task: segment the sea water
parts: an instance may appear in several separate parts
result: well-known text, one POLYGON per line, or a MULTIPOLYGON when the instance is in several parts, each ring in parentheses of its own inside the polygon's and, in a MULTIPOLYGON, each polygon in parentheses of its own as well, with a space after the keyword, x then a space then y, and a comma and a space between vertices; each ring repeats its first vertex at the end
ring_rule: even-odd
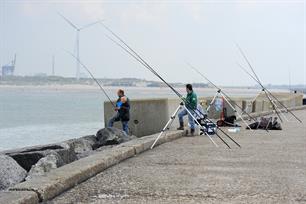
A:
MULTIPOLYGON (((0 151, 15 148, 56 142, 79 137, 96 133, 99 129, 104 127, 104 119, 103 104, 106 98, 99 89, 68 89, 68 90, 44 88, 0 88, 0 151)), ((126 94, 131 99, 156 98, 164 98, 166 97, 173 98, 177 97, 167 88, 126 88, 126 94)), ((238 90, 235 89, 227 93, 237 96, 255 96, 258 90, 248 90, 244 89, 238 90)), ((196 89, 198 96, 214 96, 216 89, 196 89)), ((117 98, 116 93, 117 87, 106 88, 107 92, 114 101, 117 98)), ((185 95, 185 89, 180 87, 179 91, 185 95)))

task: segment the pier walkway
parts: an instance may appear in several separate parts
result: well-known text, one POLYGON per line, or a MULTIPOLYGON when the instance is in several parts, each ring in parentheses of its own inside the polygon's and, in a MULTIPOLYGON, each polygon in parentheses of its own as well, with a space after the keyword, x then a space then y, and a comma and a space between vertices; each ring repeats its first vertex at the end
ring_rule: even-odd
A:
POLYGON ((271 131, 267 132, 262 130, 250 131, 242 129, 239 133, 230 133, 241 145, 241 149, 230 143, 233 149, 229 149, 225 146, 214 136, 220 147, 216 148, 205 136, 185 137, 163 144, 151 150, 138 155, 110 168, 56 197, 49 203, 183 203, 306 203, 306 109, 293 112, 303 120, 303 125, 297 122, 287 113, 287 117, 292 121, 283 123, 283 131, 271 131))

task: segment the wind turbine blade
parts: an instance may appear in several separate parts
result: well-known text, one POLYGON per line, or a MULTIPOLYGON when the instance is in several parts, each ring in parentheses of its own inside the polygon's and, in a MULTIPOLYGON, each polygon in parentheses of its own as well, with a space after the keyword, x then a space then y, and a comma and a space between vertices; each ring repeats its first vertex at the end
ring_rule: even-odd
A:
POLYGON ((99 20, 97 21, 96 21, 92 23, 86 25, 80 28, 79 30, 82 30, 86 28, 90 27, 94 25, 102 22, 103 21, 105 20, 99 20))
POLYGON ((73 49, 73 54, 76 54, 77 50, 77 32, 76 34, 75 38, 76 36, 73 49))
POLYGON ((58 15, 59 15, 70 25, 77 30, 79 30, 79 28, 78 28, 70 21, 64 16, 60 13, 58 12, 57 11, 58 15))

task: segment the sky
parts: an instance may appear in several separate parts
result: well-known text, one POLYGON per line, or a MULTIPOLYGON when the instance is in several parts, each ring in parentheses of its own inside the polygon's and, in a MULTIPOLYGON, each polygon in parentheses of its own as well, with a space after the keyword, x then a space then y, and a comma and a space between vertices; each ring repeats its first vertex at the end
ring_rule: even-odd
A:
MULTIPOLYGON (((306 79, 305 50, 305 22, 306 0, 270 0, 234 1, 230 0, 176 1, 125 1, 121 0, 105 1, 90 0, 86 1, 69 0, 47 0, 43 1, 33 0, 0 0, 0 66, 9 63, 15 53, 17 54, 16 67, 16 75, 32 75, 36 73, 44 73, 51 74, 52 62, 52 56, 55 55, 55 71, 57 75, 66 76, 75 76, 76 70, 76 61, 64 51, 76 52, 76 31, 58 15, 58 11, 78 27, 103 19, 105 24, 119 35, 147 60, 166 81, 173 82, 207 82, 203 78, 186 66, 187 61, 198 69, 209 79, 219 85, 230 85, 237 86, 252 85, 256 83, 238 67, 237 62, 247 68, 247 65, 234 43, 240 45, 248 57, 258 76, 264 84, 289 84, 290 79, 292 84, 305 84, 306 79)), ((110 78, 133 77, 151 80, 158 80, 156 77, 105 37, 106 30, 101 25, 97 24, 80 31, 80 59, 92 72, 98 78, 110 78)))

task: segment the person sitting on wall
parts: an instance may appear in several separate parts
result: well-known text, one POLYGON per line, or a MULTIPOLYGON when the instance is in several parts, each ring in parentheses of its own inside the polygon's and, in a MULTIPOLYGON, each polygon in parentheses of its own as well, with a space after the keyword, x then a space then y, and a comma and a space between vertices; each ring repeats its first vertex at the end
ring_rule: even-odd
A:
POLYGON ((128 136, 129 132, 128 123, 130 119, 130 104, 129 100, 125 95, 123 90, 121 89, 120 88, 117 92, 118 98, 117 100, 115 109, 116 113, 109 121, 108 123, 108 127, 113 127, 114 122, 116 122, 121 121, 123 130, 128 136))
MULTIPOLYGON (((194 92, 191 84, 187 84, 186 87, 187 96, 186 99, 186 103, 185 105, 186 107, 192 115, 196 110, 197 108, 197 96, 194 92)), ((183 117, 188 114, 188 120, 190 125, 190 129, 191 135, 193 135, 195 131, 195 123, 193 117, 185 110, 187 109, 183 109, 178 115, 179 119, 180 126, 179 126, 178 130, 184 130, 184 124, 183 117)))

